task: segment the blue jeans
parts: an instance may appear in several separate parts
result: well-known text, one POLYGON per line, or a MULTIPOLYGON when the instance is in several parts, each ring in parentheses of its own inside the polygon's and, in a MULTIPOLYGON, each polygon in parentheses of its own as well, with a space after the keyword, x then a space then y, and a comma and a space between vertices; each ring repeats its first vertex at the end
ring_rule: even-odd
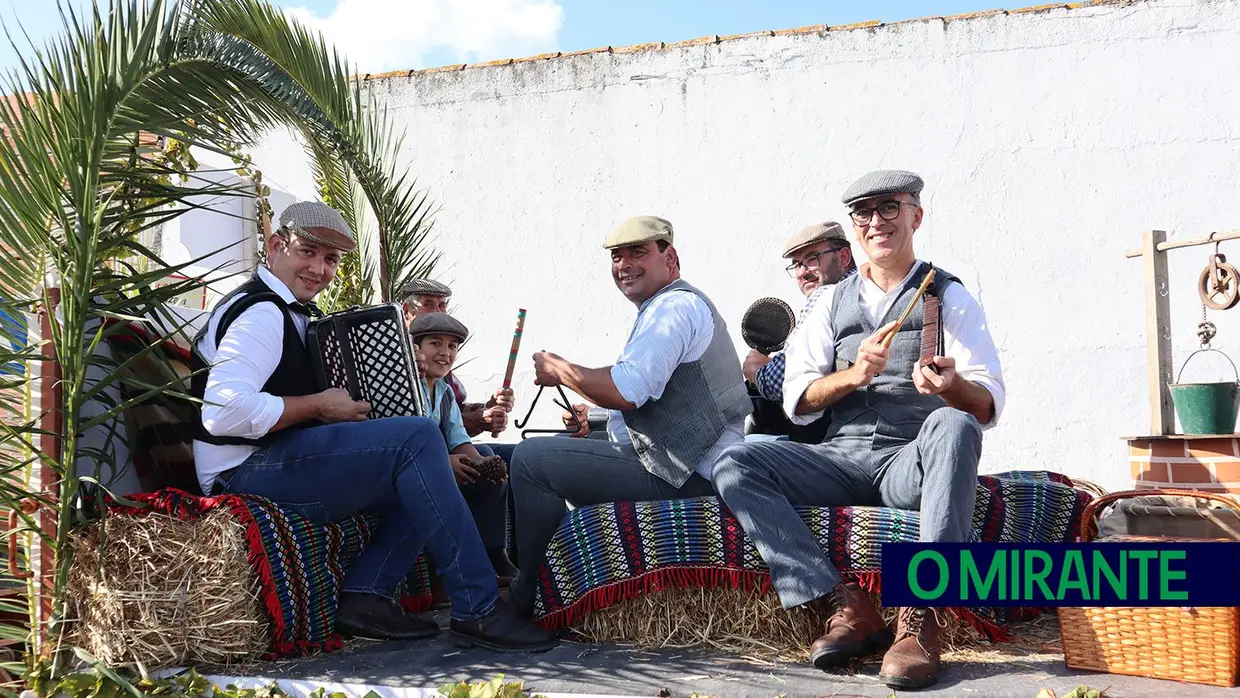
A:
POLYGON ((250 456, 247 460, 221 478, 225 492, 263 496, 318 523, 338 521, 364 511, 381 519, 367 546, 347 572, 341 589, 345 592, 368 593, 390 598, 424 546, 431 552, 452 601, 451 618, 462 621, 475 620, 492 612, 497 599, 496 578, 469 510, 454 479, 444 440, 436 423, 421 417, 396 417, 383 419, 333 424, 294 431, 250 456))

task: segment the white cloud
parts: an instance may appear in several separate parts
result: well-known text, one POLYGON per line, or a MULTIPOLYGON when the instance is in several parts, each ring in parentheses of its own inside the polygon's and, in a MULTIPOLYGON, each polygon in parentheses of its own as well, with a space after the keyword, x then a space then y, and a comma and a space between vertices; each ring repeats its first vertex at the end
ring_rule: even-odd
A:
POLYGON ((311 28, 318 30, 361 72, 423 68, 432 52, 445 52, 454 62, 476 62, 534 54, 554 50, 565 11, 556 0, 341 0, 328 17, 321 17, 305 7, 291 5, 285 11, 311 28))

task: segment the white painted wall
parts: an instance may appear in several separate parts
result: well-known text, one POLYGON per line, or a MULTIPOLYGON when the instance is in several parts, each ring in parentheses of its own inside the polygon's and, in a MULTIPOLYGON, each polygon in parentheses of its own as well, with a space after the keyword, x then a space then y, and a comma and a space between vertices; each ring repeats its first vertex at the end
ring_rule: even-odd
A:
MULTIPOLYGON (((1114 490, 1129 482, 1122 436, 1148 432, 1141 262, 1123 257, 1148 227, 1166 229, 1172 238, 1196 237, 1217 229, 1240 228, 1240 86, 1240 3, 1230 0, 1153 0, 797 35, 778 35, 626 53, 606 52, 375 80, 372 87, 408 129, 407 162, 439 206, 437 243, 445 254, 440 276, 455 289, 455 312, 477 335, 464 352, 475 360, 459 372, 477 396, 500 383, 518 306, 530 310, 516 380, 520 413, 533 397, 530 351, 548 349, 587 365, 609 365, 623 343, 635 311, 613 287, 601 241, 611 227, 632 214, 657 214, 674 222, 687 279, 703 288, 725 312, 739 348, 739 317, 750 301, 767 294, 798 300, 776 251, 794 229, 826 219, 846 220, 839 196, 853 179, 872 168, 908 168, 925 176, 927 219, 917 239, 922 256, 958 274, 986 307, 1004 365, 1009 397, 1002 425, 987 434, 983 470, 1048 468, 1097 480, 1114 490)), ((1193 289, 1207 249, 1171 253, 1176 365, 1192 350, 1199 309, 1193 289)), ((258 165, 275 182, 306 181, 304 162, 287 136, 278 135, 259 150, 258 165)), ((1240 312, 1211 315, 1221 328, 1216 346, 1240 355, 1240 312)), ((1221 375, 1222 359, 1199 366, 1196 375, 1221 375)), ((1223 245, 1240 262, 1240 242, 1223 245)), ((539 408, 545 427, 554 411, 539 408)))

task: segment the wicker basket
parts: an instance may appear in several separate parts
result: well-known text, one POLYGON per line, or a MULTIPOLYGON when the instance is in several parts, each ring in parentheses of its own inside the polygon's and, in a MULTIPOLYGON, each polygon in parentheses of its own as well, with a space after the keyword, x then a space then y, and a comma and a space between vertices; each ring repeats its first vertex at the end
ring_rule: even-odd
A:
MULTIPOLYGON (((1209 608, 1154 607, 1062 607, 1058 612, 1065 662, 1068 668, 1230 687, 1236 687, 1240 665, 1240 609, 1233 607, 1209 608)), ((1220 501, 1233 508, 1240 508, 1229 498, 1209 493, 1179 490, 1144 490, 1120 492, 1100 497, 1089 504, 1082 516, 1081 541, 1093 541, 1097 531, 1095 516, 1107 504, 1122 498, 1156 495, 1176 495, 1220 501)), ((1183 538, 1136 536, 1111 536, 1097 539, 1106 542, 1165 540, 1191 540, 1183 538)))

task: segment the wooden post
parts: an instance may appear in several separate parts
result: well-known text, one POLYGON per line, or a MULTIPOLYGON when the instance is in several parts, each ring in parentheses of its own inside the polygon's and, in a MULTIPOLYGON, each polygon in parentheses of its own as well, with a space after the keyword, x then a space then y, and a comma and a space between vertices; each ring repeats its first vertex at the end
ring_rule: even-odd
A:
POLYGON ((1158 249, 1158 245, 1166 240, 1166 231, 1152 230, 1143 233, 1142 250, 1145 279, 1148 389, 1151 421, 1150 435, 1169 435, 1174 433, 1174 416, 1173 405, 1168 385, 1174 380, 1171 359, 1169 284, 1166 252, 1158 249))

